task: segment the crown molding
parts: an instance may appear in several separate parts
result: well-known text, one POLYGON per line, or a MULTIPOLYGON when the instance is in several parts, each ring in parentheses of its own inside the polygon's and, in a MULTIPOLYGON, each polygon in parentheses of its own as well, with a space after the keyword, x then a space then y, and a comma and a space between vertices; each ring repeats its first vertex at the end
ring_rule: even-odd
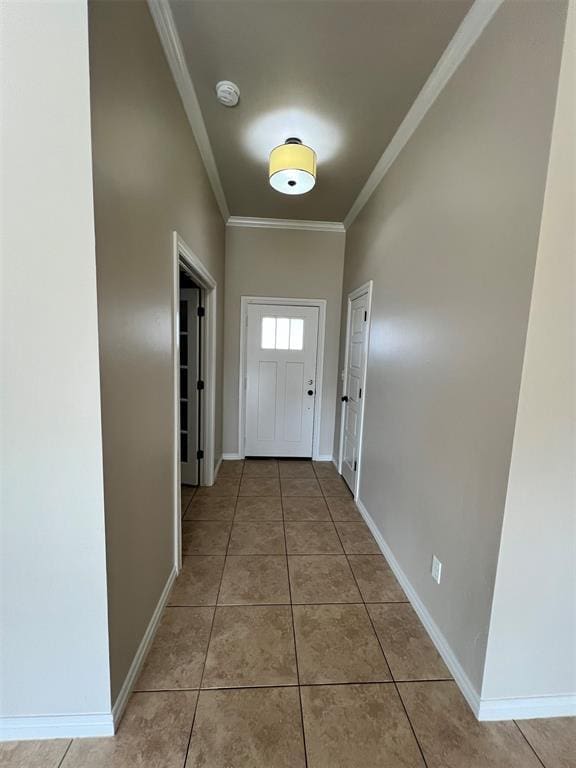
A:
POLYGON ((225 224, 229 227, 252 228, 280 229, 318 231, 344 233, 345 229, 344 224, 340 222, 317 221, 286 219, 259 218, 230 216, 225 224))
POLYGON ((171 71, 179 93, 203 162, 218 205, 225 222, 229 216, 229 211, 221 181, 195 89, 187 67, 180 39, 175 24, 168 0, 148 0, 148 5, 153 19, 171 71))
POLYGON ((424 85, 412 105, 383 154, 371 173, 344 220, 344 227, 348 229, 382 180, 425 116, 481 34, 504 0, 476 0, 473 4, 424 85))

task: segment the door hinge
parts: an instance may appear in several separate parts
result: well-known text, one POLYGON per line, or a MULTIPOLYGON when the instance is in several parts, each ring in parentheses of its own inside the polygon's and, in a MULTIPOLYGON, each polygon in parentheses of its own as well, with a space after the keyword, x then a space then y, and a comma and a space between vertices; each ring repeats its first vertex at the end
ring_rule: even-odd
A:
POLYGON ((197 450, 196 454, 196 458, 199 460, 204 458, 204 451, 202 450, 197 450))
POLYGON ((367 311, 365 311, 364 314, 364 320, 366 323, 367 319, 367 311))
POLYGON ((204 381, 200 380, 201 381, 197 381, 197 390, 204 390, 205 385, 204 381))
POLYGON ((355 459, 354 464, 354 471, 357 471, 357 462, 355 459))
POLYGON ((359 394, 358 398, 361 399, 362 395, 362 388, 359 389, 359 394))
POLYGON ((205 308, 200 306, 198 307, 197 308, 197 316, 200 317, 204 317, 205 315, 205 308))

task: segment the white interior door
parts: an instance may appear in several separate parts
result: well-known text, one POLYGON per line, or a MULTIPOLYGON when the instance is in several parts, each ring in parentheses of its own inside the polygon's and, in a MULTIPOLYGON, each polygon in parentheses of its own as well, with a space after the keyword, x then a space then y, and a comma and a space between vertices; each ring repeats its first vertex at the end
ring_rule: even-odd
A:
POLYGON ((349 303, 348 328, 347 368, 345 372, 345 385, 343 399, 343 424, 342 475, 353 493, 357 491, 357 473, 361 434, 362 402, 365 386, 365 363, 367 351, 368 329, 367 317, 368 313, 368 293, 366 292, 349 303))
POLYGON ((319 312, 318 307, 248 304, 246 342, 246 387, 245 454, 250 456, 312 457, 316 380, 319 312))

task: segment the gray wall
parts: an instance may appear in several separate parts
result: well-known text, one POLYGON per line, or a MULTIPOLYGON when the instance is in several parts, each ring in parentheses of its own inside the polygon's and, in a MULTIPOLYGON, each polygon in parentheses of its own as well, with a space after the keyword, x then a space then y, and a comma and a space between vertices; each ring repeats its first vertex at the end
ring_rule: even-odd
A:
MULTIPOLYGON (((2 372, 0 447, 0 717, 59 715, 66 726, 67 716, 110 713, 100 401, 88 62, 88 23, 86 2, 68 3, 3 3, 0 29, 2 113, 1 169, 1 297, 0 368, 2 372)), ((30 729, 27 722, 15 739, 30 729)))
POLYGON ((525 697, 576 694, 576 432, 574 351, 576 347, 576 326, 574 314, 574 279, 576 243, 575 145, 576 124, 575 83, 576 71, 575 48, 575 7, 572 2, 563 57, 529 323, 498 566, 482 694, 484 698, 525 697))
POLYGON ((267 296, 287 298, 318 298, 327 300, 323 390, 320 443, 320 453, 331 457, 333 444, 342 280, 345 239, 344 233, 282 229, 240 228, 228 226, 226 248, 225 337, 224 416, 224 453, 238 453, 238 394, 240 327, 240 296, 267 296))
MULTIPOLYGON (((90 4, 90 40, 96 240, 104 449, 104 465, 112 682, 113 698, 117 696, 173 565, 172 416, 173 410, 171 352, 172 231, 176 229, 216 279, 222 296, 224 273, 224 226, 154 26, 145 2, 95 2, 90 4)), ((216 459, 220 457, 223 305, 218 316, 216 459)))
POLYGON ((344 295, 371 278, 375 282, 366 394, 364 456, 359 495, 426 608, 451 647, 476 691, 480 691, 509 467, 543 197, 565 10, 563 3, 504 3, 415 133, 347 234, 344 295), (433 552, 443 561, 443 579, 439 587, 429 576, 433 552))

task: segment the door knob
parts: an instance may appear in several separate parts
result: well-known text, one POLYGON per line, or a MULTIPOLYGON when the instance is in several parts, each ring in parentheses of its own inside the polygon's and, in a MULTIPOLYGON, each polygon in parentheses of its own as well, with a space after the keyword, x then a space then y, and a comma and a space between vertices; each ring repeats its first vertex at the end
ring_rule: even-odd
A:
POLYGON ((310 389, 307 392, 308 395, 310 396, 314 395, 314 390, 310 389))
POLYGON ((348 402, 349 400, 348 396, 345 395, 341 397, 341 401, 344 402, 348 402))

